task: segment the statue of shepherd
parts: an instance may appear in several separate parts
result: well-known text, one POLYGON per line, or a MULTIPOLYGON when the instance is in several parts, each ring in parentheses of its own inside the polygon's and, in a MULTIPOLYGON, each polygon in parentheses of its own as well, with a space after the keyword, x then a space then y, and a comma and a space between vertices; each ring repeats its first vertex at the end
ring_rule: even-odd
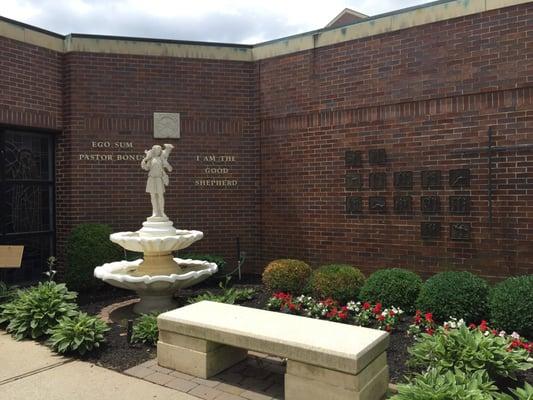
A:
POLYGON ((161 218, 168 219, 164 211, 164 200, 165 186, 168 186, 169 182, 168 176, 165 170, 171 172, 172 168, 168 161, 168 157, 174 146, 170 144, 164 144, 164 150, 160 145, 155 145, 149 150, 145 150, 145 157, 141 162, 141 166, 143 170, 149 171, 146 188, 146 192, 150 194, 152 206, 152 218, 161 218))

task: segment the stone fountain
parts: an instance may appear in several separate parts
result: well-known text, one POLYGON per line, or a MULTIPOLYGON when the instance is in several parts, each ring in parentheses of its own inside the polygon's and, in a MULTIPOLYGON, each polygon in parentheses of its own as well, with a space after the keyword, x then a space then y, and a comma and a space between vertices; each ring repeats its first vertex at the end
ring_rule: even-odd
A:
POLYGON ((177 308, 172 296, 180 289, 189 287, 202 281, 217 271, 217 264, 204 261, 173 258, 173 252, 186 248, 203 237, 203 233, 199 231, 177 230, 164 212, 164 193, 169 181, 166 171, 171 172, 172 168, 168 162, 168 158, 173 146, 165 143, 164 148, 156 144, 149 150, 145 150, 145 156, 140 166, 149 173, 145 192, 150 194, 152 206, 152 216, 148 217, 141 229, 135 232, 119 232, 110 235, 110 240, 127 250, 143 253, 144 258, 133 261, 122 261, 107 263, 94 269, 95 277, 117 287, 136 291, 141 300, 134 306, 134 312, 141 313, 157 312, 177 308))

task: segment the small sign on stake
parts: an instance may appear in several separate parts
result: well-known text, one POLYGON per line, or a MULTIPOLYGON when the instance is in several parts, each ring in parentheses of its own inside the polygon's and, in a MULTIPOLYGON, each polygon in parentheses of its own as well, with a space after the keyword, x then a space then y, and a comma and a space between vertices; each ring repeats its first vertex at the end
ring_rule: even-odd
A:
POLYGON ((0 248, 0 268, 20 268, 21 266, 23 251, 25 246, 9 245, 2 245, 0 248))

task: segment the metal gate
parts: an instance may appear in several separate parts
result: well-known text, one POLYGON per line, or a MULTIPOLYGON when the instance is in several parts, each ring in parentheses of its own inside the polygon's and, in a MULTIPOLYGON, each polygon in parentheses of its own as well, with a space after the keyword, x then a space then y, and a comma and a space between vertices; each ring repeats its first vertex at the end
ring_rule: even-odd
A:
POLYGON ((46 266, 46 259, 54 253, 55 241, 55 184, 54 161, 54 138, 53 134, 11 129, 4 129, 0 127, 0 244, 25 245, 22 265, 20 269, 7 270, 0 279, 12 283, 28 282, 42 279, 42 273, 46 266))

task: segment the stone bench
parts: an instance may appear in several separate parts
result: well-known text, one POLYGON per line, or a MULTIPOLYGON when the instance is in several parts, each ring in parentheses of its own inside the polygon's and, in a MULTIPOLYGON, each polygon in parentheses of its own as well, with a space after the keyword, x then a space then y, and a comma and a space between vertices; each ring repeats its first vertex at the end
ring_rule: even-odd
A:
POLYGON ((159 365, 202 378, 208 378, 246 358, 248 349, 288 359, 285 378, 285 400, 322 400, 380 400, 384 398, 388 385, 388 370, 385 353, 389 340, 387 332, 343 324, 239 306, 204 301, 161 314, 158 318, 159 336, 157 355, 159 365))

